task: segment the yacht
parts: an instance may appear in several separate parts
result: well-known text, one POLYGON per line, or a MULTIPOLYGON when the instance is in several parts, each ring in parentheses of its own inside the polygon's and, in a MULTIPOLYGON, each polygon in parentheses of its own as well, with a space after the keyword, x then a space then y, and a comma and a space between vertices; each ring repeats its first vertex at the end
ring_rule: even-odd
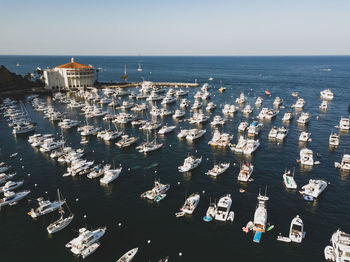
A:
POLYGON ((329 140, 329 144, 330 146, 334 146, 335 147, 339 145, 339 135, 336 133, 332 132, 330 135, 329 140))
POLYGON ((176 101, 177 99, 173 97, 167 96, 162 100, 161 104, 164 105, 166 105, 174 103, 176 103, 176 101))
POLYGON ((342 158, 342 160, 338 167, 343 171, 348 172, 350 172, 350 155, 348 154, 344 154, 342 158))
POLYGON ((215 117, 214 115, 213 121, 210 123, 212 127, 213 126, 224 125, 225 123, 225 119, 218 115, 216 115, 215 117))
POLYGON ((173 131, 176 129, 176 126, 168 126, 166 125, 162 127, 158 132, 158 134, 164 135, 173 131))
POLYGON ((270 199, 266 196, 260 194, 260 192, 257 198, 258 202, 254 215, 253 227, 253 231, 259 234, 257 234, 254 238, 255 243, 256 242, 260 242, 261 233, 264 233, 266 230, 266 225, 268 216, 266 206, 266 202, 270 199))
POLYGON ((349 130, 349 118, 341 117, 339 124, 339 129, 342 130, 349 130))
POLYGON ((285 184, 286 188, 291 189, 297 189, 297 185, 294 179, 294 170, 292 174, 291 171, 286 169, 283 175, 284 186, 285 184))
POLYGON ((262 108, 262 109, 257 117, 258 119, 263 120, 265 119, 270 120, 275 117, 276 117, 279 112, 278 110, 274 109, 262 108))
POLYGON ((291 106, 294 107, 296 109, 301 109, 303 108, 305 104, 305 100, 302 98, 298 98, 298 99, 294 105, 291 106))
POLYGON ((281 97, 276 97, 273 103, 273 104, 275 107, 279 107, 283 102, 283 99, 279 98, 281 97))
POLYGON ((182 96, 188 95, 189 92, 187 91, 185 91, 181 89, 177 91, 176 90, 175 94, 177 97, 182 96))
POLYGON ((186 140, 193 141, 203 136, 206 132, 206 130, 192 129, 190 131, 189 129, 187 136, 186 135, 186 140))
POLYGON ((170 189, 170 185, 168 184, 161 184, 159 181, 155 180, 154 186, 152 190, 149 190, 141 194, 141 198, 148 199, 157 202, 158 202, 166 197, 166 192, 170 189))
POLYGON ((125 110, 132 109, 130 108, 134 107, 134 103, 127 101, 123 101, 121 107, 120 105, 120 109, 125 110))
POLYGON ((67 119, 63 119, 59 124, 58 122, 58 126, 63 129, 69 129, 73 127, 75 127, 79 125, 79 121, 75 120, 67 119))
POLYGON ((15 204, 20 200, 27 196, 31 191, 27 190, 23 191, 17 192, 16 193, 12 191, 8 191, 4 192, 4 196, 1 200, 0 198, 0 207, 7 205, 13 205, 15 204))
POLYGON ((304 235, 304 224, 301 218, 300 218, 298 214, 296 217, 295 216, 291 222, 289 235, 289 239, 293 242, 297 243, 301 243, 303 239, 304 235))
POLYGON ((324 110, 323 111, 327 110, 328 104, 329 103, 325 100, 322 100, 320 107, 319 105, 320 110, 324 110))
POLYGON ((184 116, 185 116, 186 112, 181 110, 177 110, 179 109, 175 110, 175 112, 172 117, 175 119, 180 118, 184 116))
POLYGON ((229 162, 227 163, 223 163, 215 164, 213 168, 209 170, 206 174, 207 175, 216 177, 222 174, 230 167, 230 163, 229 162))
POLYGON ((237 98, 235 102, 240 104, 244 104, 245 103, 247 99, 244 94, 243 92, 241 93, 239 98, 237 98))
POLYGON ((197 206, 200 200, 200 195, 197 193, 193 193, 187 198, 184 204, 180 210, 182 212, 185 214, 187 214, 191 215, 193 213, 197 206))
POLYGON ((34 210, 33 207, 31 210, 28 214, 33 218, 35 218, 52 212, 60 208, 60 207, 66 202, 61 200, 52 202, 49 200, 45 200, 42 198, 38 198, 37 201, 38 201, 39 207, 34 210))
POLYGON ((136 142, 138 138, 134 137, 129 137, 128 135, 124 135, 120 138, 122 139, 116 143, 115 143, 118 147, 123 148, 131 146, 132 144, 136 143, 136 142))
POLYGON ((327 186, 327 182, 323 180, 319 179, 310 179, 308 184, 303 186, 301 189, 300 193, 304 195, 305 196, 309 196, 313 198, 318 198, 320 194, 324 191, 327 186))
POLYGON ((334 95, 331 91, 330 89, 327 89, 320 92, 321 99, 328 100, 333 100, 334 96, 334 95))
POLYGON ((251 154, 258 148, 260 144, 259 140, 249 139, 247 139, 245 149, 244 147, 243 154, 251 154))
POLYGON ((111 167, 110 165, 106 165, 104 166, 101 164, 94 166, 92 171, 88 174, 87 175, 88 178, 92 179, 97 178, 103 175, 104 175, 105 171, 109 170, 111 167))
POLYGON ((83 126, 80 130, 79 128, 80 131, 80 135, 82 136, 85 136, 96 135, 100 129, 99 127, 89 126, 91 125, 87 125, 83 126))
POLYGON ((161 123, 160 123, 153 121, 151 122, 147 122, 138 129, 148 131, 156 130, 161 127, 161 123))
POLYGON ((184 160, 184 164, 183 165, 178 167, 179 172, 188 172, 194 169, 199 166, 202 161, 202 157, 198 158, 196 158, 193 156, 189 156, 184 160))
POLYGON ((78 255, 82 255, 82 252, 90 246, 97 242, 105 233, 106 229, 106 227, 102 227, 94 230, 88 230, 85 228, 80 228, 79 231, 79 236, 75 238, 68 243, 66 245, 67 248, 70 248, 70 250, 73 254, 78 255))
POLYGON ((215 109, 216 107, 216 106, 213 102, 209 102, 206 107, 206 111, 211 111, 215 109))
POLYGON ((17 182, 13 181, 10 181, 6 182, 4 186, 0 187, 0 193, 3 193, 7 191, 12 191, 17 188, 23 185, 24 181, 19 181, 17 182))
POLYGON ((219 199, 215 213, 214 219, 220 221, 227 221, 227 219, 229 215, 232 203, 232 199, 230 194, 227 194, 219 199))
POLYGON ((203 107, 201 106, 203 105, 199 100, 195 100, 195 101, 192 107, 190 108, 193 110, 197 110, 203 107))
POLYGON ((64 145, 64 141, 57 141, 49 140, 45 140, 43 144, 41 145, 40 150, 42 152, 49 152, 60 147, 64 145))
POLYGON ((242 111, 242 113, 248 115, 252 113, 253 112, 253 108, 248 104, 249 105, 246 105, 242 111))
POLYGON ((4 173, 0 173, 0 184, 4 183, 9 180, 13 178, 16 174, 17 173, 8 174, 4 173))
POLYGON ((109 169, 105 171, 104 172, 104 176, 100 179, 100 183, 105 184, 107 185, 113 181, 117 178, 118 178, 121 172, 122 168, 121 166, 120 168, 116 169, 109 169))
POLYGON ((299 124, 307 124, 310 120, 310 114, 307 112, 302 112, 300 116, 297 121, 299 124))
POLYGON ((25 123, 18 124, 13 127, 12 134, 14 134, 15 135, 28 133, 33 131, 37 128, 36 127, 34 124, 23 122, 25 123))
POLYGON ((312 150, 305 148, 303 148, 300 152, 300 161, 301 165, 305 165, 312 166, 314 165, 313 154, 312 150))
POLYGON ((254 166, 251 164, 242 164, 238 177, 238 181, 243 182, 248 182, 254 169, 254 166))
POLYGON ((156 101, 163 100, 164 98, 164 96, 158 95, 157 92, 156 93, 154 89, 149 96, 148 96, 146 100, 149 101, 156 101))
POLYGON ((119 113, 116 117, 112 122, 118 123, 121 124, 126 124, 134 120, 134 118, 131 114, 123 113, 119 113))
POLYGON ((237 153, 243 153, 243 151, 245 148, 247 143, 247 139, 245 138, 243 137, 245 136, 240 136, 236 145, 233 145, 230 147, 232 151, 233 151, 237 153))
POLYGON ((146 103, 140 103, 142 104, 137 104, 133 107, 131 109, 132 111, 137 112, 141 112, 147 110, 147 106, 146 103))
POLYGON ((246 131, 244 130, 246 130, 248 126, 248 122, 244 121, 242 123, 241 121, 238 127, 238 132, 242 133, 246 131))
POLYGON ((282 121, 286 121, 284 122, 292 120, 294 116, 292 112, 291 111, 287 111, 286 113, 285 111, 284 117, 283 115, 282 121))
POLYGON ((186 138, 186 137, 189 133, 190 130, 188 129, 181 129, 177 136, 177 137, 181 139, 186 138))
POLYGON ((302 131, 299 137, 299 142, 308 142, 312 139, 310 139, 311 135, 311 133, 303 131, 302 131))
POLYGON ((276 137, 277 141, 281 141, 283 142, 286 137, 288 133, 288 129, 284 127, 280 127, 279 129, 278 127, 277 135, 276 137))
POLYGON ((268 138, 271 139, 275 139, 277 138, 278 128, 275 126, 273 126, 269 132, 268 138))
POLYGON ((330 242, 331 242, 331 246, 326 246, 325 250, 324 251, 325 259, 337 262, 346 262, 350 261, 350 234, 348 234, 338 229, 334 234, 333 232, 330 242))
POLYGON ((209 120, 209 116, 207 116, 202 113, 194 113, 192 118, 191 118, 188 120, 190 124, 201 124, 207 122, 209 120))
POLYGON ((259 135, 260 132, 263 126, 262 124, 257 122, 258 121, 255 121, 251 123, 247 129, 248 135, 248 136, 252 136, 253 137, 259 135))
POLYGON ((116 261, 119 262, 131 262, 135 256, 138 251, 138 248, 133 248, 135 249, 130 250, 126 253, 120 258, 116 261))
POLYGON ((137 71, 139 72, 143 72, 141 71, 143 70, 141 64, 139 62, 138 67, 137 71))

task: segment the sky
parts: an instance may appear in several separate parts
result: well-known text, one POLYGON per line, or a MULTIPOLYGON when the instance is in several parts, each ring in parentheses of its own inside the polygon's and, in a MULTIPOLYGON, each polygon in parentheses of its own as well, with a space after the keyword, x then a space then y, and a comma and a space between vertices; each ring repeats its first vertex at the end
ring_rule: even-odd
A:
POLYGON ((158 55, 192 55, 196 56, 205 55, 212 56, 231 55, 235 56, 256 55, 350 55, 350 0, 229 0, 122 0, 83 0, 44 0, 0 0, 0 55, 158 55))

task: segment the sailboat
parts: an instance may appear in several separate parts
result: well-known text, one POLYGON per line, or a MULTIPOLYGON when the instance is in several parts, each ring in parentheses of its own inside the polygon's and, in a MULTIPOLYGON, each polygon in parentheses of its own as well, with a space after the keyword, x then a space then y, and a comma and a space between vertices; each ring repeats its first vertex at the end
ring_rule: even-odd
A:
POLYGON ((140 62, 138 65, 138 69, 137 70, 138 72, 142 72, 143 69, 142 68, 140 62))
POLYGON ((156 132, 156 128, 155 131, 154 140, 151 142, 149 142, 148 137, 148 132, 147 135, 147 141, 136 148, 140 153, 146 153, 160 149, 163 145, 162 143, 158 144, 157 143, 156 139, 157 137, 156 132))
MULTIPOLYGON (((70 214, 68 217, 64 217, 64 211, 61 205, 59 208, 60 218, 49 225, 47 228, 48 233, 51 234, 55 233, 63 229, 68 226, 71 222, 73 220, 74 216, 70 210, 66 201, 64 199, 64 203, 66 204, 68 211, 69 209, 70 214)), ((61 201, 60 199, 61 195, 58 190, 58 193, 59 201, 61 201)))
POLYGON ((127 80, 127 74, 126 67, 126 63, 125 66, 124 75, 121 76, 121 79, 125 81, 127 80))

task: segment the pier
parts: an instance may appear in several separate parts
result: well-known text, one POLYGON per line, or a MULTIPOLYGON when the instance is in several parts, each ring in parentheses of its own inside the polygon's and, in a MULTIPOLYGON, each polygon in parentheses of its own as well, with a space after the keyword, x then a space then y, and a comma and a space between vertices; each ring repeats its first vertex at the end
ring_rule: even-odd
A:
MULTIPOLYGON (((171 87, 187 87, 185 88, 192 87, 198 87, 199 85, 198 83, 194 83, 178 82, 153 82, 154 85, 158 87, 158 86, 171 87)), ((125 83, 110 85, 103 85, 97 88, 124 88, 140 86, 142 85, 142 82, 134 82, 130 83, 125 83)))

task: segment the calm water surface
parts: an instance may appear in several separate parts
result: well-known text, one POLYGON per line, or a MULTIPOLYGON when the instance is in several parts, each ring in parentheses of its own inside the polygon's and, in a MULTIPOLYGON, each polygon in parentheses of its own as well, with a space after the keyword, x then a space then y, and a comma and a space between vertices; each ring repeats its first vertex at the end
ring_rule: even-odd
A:
MULTIPOLYGON (((348 116, 350 77, 350 57, 85 57, 74 57, 77 62, 103 68, 99 74, 99 81, 118 81, 127 63, 128 81, 149 80, 153 81, 206 82, 212 76, 211 100, 219 106, 211 115, 220 114, 224 103, 233 103, 242 90, 248 97, 248 103, 255 107, 249 121, 259 113, 254 104, 256 96, 264 96, 263 106, 271 107, 275 96, 283 97, 285 107, 272 122, 265 122, 260 138, 261 145, 251 159, 236 155, 229 150, 219 150, 208 146, 213 130, 208 123, 203 126, 207 131, 204 138, 193 144, 177 140, 176 132, 159 139, 165 144, 161 150, 145 157, 133 148, 123 150, 92 137, 87 145, 83 146, 87 152, 85 158, 99 162, 121 164, 123 168, 122 174, 112 185, 105 187, 84 177, 61 177, 67 168, 30 146, 25 136, 14 137, 2 117, 0 123, 0 146, 2 150, 1 160, 11 164, 18 173, 17 179, 25 179, 25 187, 32 190, 30 198, 45 196, 55 199, 56 189, 60 188, 76 217, 67 229, 49 237, 46 230, 47 225, 57 218, 55 213, 34 220, 26 213, 36 204, 32 201, 23 200, 16 206, 3 208, 0 213, 0 239, 1 261, 78 261, 64 245, 77 235, 76 230, 86 225, 90 228, 107 225, 107 231, 97 252, 86 260, 91 261, 114 261, 131 248, 140 247, 139 252, 134 261, 154 261, 168 255, 172 261, 273 261, 323 261, 323 249, 328 243, 332 233, 339 227, 350 233, 350 187, 349 176, 334 168, 334 161, 340 161, 344 152, 349 152, 349 135, 342 132, 338 149, 331 151, 328 146, 329 134, 342 116, 348 116), (283 114, 296 101, 290 94, 296 90, 306 101, 305 111, 311 113, 312 121, 305 127, 299 127, 295 118, 290 123, 288 136, 283 144, 269 142, 267 138, 270 128, 274 125, 281 126, 283 114), (252 243, 253 235, 243 233, 240 228, 253 219, 257 193, 268 186, 268 221, 276 227, 262 236, 261 244, 252 243), (331 183, 318 200, 313 203, 305 202, 296 191, 286 191, 283 185, 282 176, 284 169, 296 167, 296 181, 299 187, 305 185, 310 178, 323 178, 331 183), (229 192, 233 198, 234 223, 206 223, 202 220, 210 201, 218 198, 229 192), (307 147, 322 155, 319 160, 321 164, 309 170, 301 170, 296 161, 299 157, 300 146, 297 140, 301 130, 307 130, 312 133, 312 141, 307 147), (277 233, 288 234, 291 219, 298 214, 304 220, 306 237, 301 245, 276 242, 277 233), (154 178, 172 185, 166 198, 157 205, 140 199, 140 194, 153 187, 154 178), (192 217, 175 218, 174 214, 182 205, 186 197, 193 192, 201 192, 201 200, 192 217), (253 181, 245 188, 247 192, 240 194, 237 179, 240 161, 251 161, 254 165, 253 181), (189 174, 179 174, 177 168, 188 154, 203 155, 202 166, 189 174), (227 173, 216 179, 208 177, 204 174, 215 162, 230 161, 232 165, 227 173), (319 111, 320 99, 319 92, 329 87, 336 96, 325 113, 319 111), (228 89, 223 95, 216 92, 221 82, 228 89), (269 87, 273 97, 265 97, 264 92, 269 87), (144 72, 137 72, 137 65, 141 61, 144 72), (15 151, 20 155, 12 160, 8 158, 15 151)), ((11 70, 23 74, 34 71, 38 65, 43 68, 56 66, 68 62, 71 57, 29 56, 0 56, 0 62, 11 70)), ((32 110, 30 104, 24 103, 33 120, 38 122, 37 133, 55 133, 59 138, 61 130, 56 125, 43 118, 42 114, 32 110)), ((238 123, 246 119, 240 112, 229 118, 223 130, 232 134, 236 143, 238 123)), ((43 97, 47 103, 52 104, 70 118, 84 120, 78 109, 68 109, 63 105, 53 102, 50 97, 43 97)), ((78 133, 74 129, 63 133, 67 143, 75 148, 82 147, 78 133)), ((145 135, 137 129, 127 126, 120 128, 127 133, 140 137, 140 141, 145 140, 145 135)), ((190 126, 185 122, 176 122, 170 117, 161 121, 185 128, 190 126)), ((106 126, 101 118, 89 122, 102 127, 106 126)), ((188 98, 193 104, 193 95, 198 89, 192 88, 188 98)), ((192 114, 187 110, 187 119, 192 114)), ((179 103, 169 108, 178 107, 179 103)))

